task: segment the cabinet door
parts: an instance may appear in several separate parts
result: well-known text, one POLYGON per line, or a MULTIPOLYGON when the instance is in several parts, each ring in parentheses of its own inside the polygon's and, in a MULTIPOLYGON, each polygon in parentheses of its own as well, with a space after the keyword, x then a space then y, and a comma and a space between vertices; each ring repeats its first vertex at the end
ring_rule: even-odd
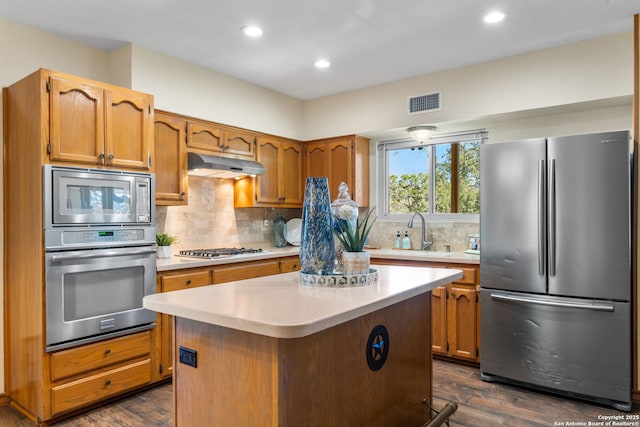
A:
POLYGON ((326 171, 328 167, 327 165, 326 150, 326 143, 322 142, 316 143, 305 143, 305 177, 327 177, 328 175, 326 171))
POLYGON ((218 153, 222 152, 223 140, 223 133, 221 127, 212 123, 196 121, 189 121, 187 127, 187 147, 192 148, 199 149, 218 153))
POLYGON ((104 127, 105 123, 104 112, 104 90, 100 87, 89 84, 79 79, 66 78, 50 76, 50 144, 48 150, 51 161, 64 161, 95 164, 102 164, 105 156, 104 149, 104 127))
POLYGON ((277 204, 282 202, 279 185, 279 178, 278 171, 280 167, 280 161, 279 157, 280 143, 273 138, 267 137, 258 137, 256 152, 257 161, 261 163, 266 167, 266 173, 257 177, 256 200, 257 203, 264 203, 277 204))
POLYGON ((327 144, 328 160, 328 168, 327 173, 329 184, 330 199, 333 200, 337 197, 338 187, 341 182, 345 182, 349 187, 352 198, 354 189, 353 174, 353 165, 351 143, 351 138, 333 141, 327 144))
POLYGON ((446 286, 441 286, 436 288, 432 292, 431 300, 432 324, 432 352, 438 354, 447 355, 447 311, 446 286))
POLYGON ((449 353, 452 356, 469 360, 476 361, 476 356, 477 343, 476 336, 476 308, 477 304, 475 287, 470 287, 448 284, 449 296, 447 306, 449 353))
POLYGON ((290 142, 282 142, 280 147, 281 157, 280 167, 281 187, 280 195, 284 204, 298 204, 302 206, 304 194, 304 188, 301 181, 303 164, 302 148, 300 143, 290 142))
POLYGON ((224 144, 223 149, 225 153, 241 155, 253 158, 255 155, 255 148, 257 136, 256 133, 244 130, 232 128, 226 128, 225 133, 224 144))
POLYGON ((186 205, 188 198, 187 156, 186 145, 186 121, 182 119, 161 113, 156 111, 154 118, 155 170, 156 178, 156 205, 186 205))
POLYGON ((148 95, 136 93, 128 90, 108 90, 105 101, 106 107, 106 137, 105 150, 106 160, 105 164, 118 167, 145 169, 151 169, 151 148, 153 141, 153 131, 151 125, 152 98, 148 95))

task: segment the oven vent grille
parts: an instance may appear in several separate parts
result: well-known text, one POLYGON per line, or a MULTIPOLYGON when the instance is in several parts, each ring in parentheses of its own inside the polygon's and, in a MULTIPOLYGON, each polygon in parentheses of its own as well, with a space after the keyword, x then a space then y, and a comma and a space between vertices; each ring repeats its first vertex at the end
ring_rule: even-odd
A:
POLYGON ((433 92, 433 93, 411 96, 408 99, 408 115, 417 114, 426 112, 441 111, 441 92, 433 92))

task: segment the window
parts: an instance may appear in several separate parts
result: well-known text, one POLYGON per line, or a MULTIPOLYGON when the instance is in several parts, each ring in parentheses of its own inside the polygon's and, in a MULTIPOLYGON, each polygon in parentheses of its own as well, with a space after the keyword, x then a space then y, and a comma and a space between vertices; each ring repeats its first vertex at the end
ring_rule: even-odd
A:
POLYGON ((380 178, 378 186, 378 206, 384 207, 383 215, 390 218, 404 216, 417 212, 428 214, 479 214, 480 201, 479 186, 479 146, 488 136, 483 130, 463 133, 437 136, 429 140, 427 144, 412 140, 390 141, 378 145, 380 178))

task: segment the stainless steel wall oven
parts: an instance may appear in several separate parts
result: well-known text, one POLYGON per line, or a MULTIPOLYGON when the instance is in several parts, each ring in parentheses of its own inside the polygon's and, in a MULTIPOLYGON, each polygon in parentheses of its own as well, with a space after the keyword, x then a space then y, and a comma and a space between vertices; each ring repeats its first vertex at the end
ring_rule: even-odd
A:
POLYGON ((46 279, 46 350, 50 351, 152 328, 155 324, 156 314, 142 307, 142 297, 155 292, 155 178, 153 174, 73 168, 45 165, 43 169, 44 199, 44 224, 46 279))

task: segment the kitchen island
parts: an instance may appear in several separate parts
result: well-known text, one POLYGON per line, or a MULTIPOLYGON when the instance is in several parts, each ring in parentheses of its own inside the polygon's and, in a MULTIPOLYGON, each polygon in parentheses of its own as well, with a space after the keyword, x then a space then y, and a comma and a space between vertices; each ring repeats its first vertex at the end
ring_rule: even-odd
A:
POLYGON ((348 288, 307 287, 298 284, 299 273, 289 273, 148 296, 143 300, 146 308, 173 315, 175 324, 174 374, 175 426, 200 425, 235 426, 240 425, 263 426, 420 425, 430 418, 430 411, 422 400, 431 401, 430 290, 462 277, 462 272, 452 269, 414 267, 374 266, 379 272, 379 284, 371 286, 348 288))

